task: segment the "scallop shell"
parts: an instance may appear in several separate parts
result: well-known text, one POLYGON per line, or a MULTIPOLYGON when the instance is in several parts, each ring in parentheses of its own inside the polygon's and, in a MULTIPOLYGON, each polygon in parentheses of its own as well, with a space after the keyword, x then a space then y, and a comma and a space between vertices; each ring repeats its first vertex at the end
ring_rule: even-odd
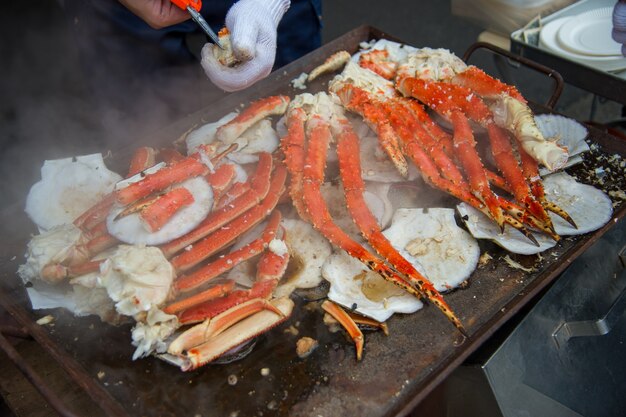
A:
POLYGON ((557 143, 561 146, 566 147, 570 156, 576 155, 589 150, 589 147, 584 139, 588 136, 588 130, 581 124, 573 119, 558 115, 551 114, 535 115, 535 121, 542 134, 547 138, 555 138, 557 143))
POLYGON ((480 249, 477 242, 469 233, 457 226, 454 216, 454 210, 446 208, 431 208, 427 210, 420 208, 416 209, 399 209, 394 214, 391 227, 384 231, 384 234, 405 259, 412 263, 414 267, 425 275, 433 284, 438 291, 447 291, 457 287, 471 275, 477 265, 480 254, 480 249))
MULTIPOLYGON (((574 178, 564 172, 558 172, 547 177, 544 181, 544 186, 547 200, 556 204, 567 212, 577 224, 578 228, 574 228, 562 218, 553 213, 549 213, 554 225, 556 233, 561 236, 582 234, 599 229, 610 220, 613 212, 612 203, 609 197, 603 192, 595 187, 577 182, 574 178)), ((528 240, 522 233, 511 227, 506 227, 502 234, 496 224, 481 212, 464 203, 460 203, 457 208, 471 234, 478 239, 490 239, 500 246, 513 253, 529 255, 538 253, 556 245, 555 241, 540 232, 532 231, 539 244, 539 248, 528 240)))
POLYGON ((456 208, 473 237, 477 239, 488 239, 512 253, 528 255, 536 254, 544 251, 556 245, 556 242, 546 235, 539 233, 533 233, 540 246, 537 246, 515 228, 508 226, 507 225, 502 233, 500 227, 480 211, 464 203, 459 203, 456 208))
POLYGON ((424 304, 415 297, 391 283, 386 281, 378 274, 369 270, 363 263, 342 251, 331 255, 327 260, 322 269, 322 275, 331 285, 328 295, 329 299, 347 308, 374 319, 382 323, 395 313, 401 313, 410 314, 422 308, 424 304))
POLYGON ((599 229, 611 219, 613 212, 612 200, 604 192, 590 185, 579 183, 571 176, 563 171, 549 176, 543 181, 547 199, 562 208, 570 215, 577 225, 577 230, 563 219, 553 213, 550 213, 556 233, 562 236, 569 235, 577 235, 590 232, 599 229))

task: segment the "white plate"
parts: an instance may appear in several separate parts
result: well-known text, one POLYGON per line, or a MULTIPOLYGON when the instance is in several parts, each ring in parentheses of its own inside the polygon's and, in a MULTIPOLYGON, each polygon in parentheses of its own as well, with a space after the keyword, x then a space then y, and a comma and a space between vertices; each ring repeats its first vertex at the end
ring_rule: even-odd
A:
POLYGON ((621 45, 612 39, 611 33, 612 25, 612 8, 606 7, 591 10, 573 17, 562 24, 557 33, 557 38, 562 47, 570 51, 578 54, 596 56, 614 56, 621 57, 621 45))
POLYGON ((560 46, 557 39, 557 35, 562 25, 569 21, 572 17, 563 17, 552 21, 545 25, 541 30, 540 34, 539 47, 549 51, 564 58, 604 71, 616 71, 626 69, 626 58, 622 57, 604 56, 594 56, 578 54, 567 50, 560 46))

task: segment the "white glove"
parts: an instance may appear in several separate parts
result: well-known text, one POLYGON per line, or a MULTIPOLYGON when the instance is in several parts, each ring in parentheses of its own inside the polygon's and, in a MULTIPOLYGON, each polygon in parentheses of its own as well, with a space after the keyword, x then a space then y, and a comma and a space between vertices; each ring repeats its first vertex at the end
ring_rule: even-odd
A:
POLYGON ((212 53, 213 44, 207 44, 203 47, 201 64, 206 74, 215 85, 229 92, 246 88, 268 75, 271 71, 274 64, 276 52, 277 26, 282 17, 290 5, 290 0, 240 0, 229 9, 225 20, 226 26, 229 31, 234 54, 241 63, 234 67, 227 67, 220 64, 212 53))

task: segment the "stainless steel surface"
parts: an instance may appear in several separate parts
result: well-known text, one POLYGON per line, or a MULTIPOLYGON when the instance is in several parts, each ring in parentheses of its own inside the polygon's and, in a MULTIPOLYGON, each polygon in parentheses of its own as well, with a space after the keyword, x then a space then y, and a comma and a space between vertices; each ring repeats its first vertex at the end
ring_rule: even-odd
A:
POLYGON ((193 19, 203 30, 212 40, 219 48, 223 50, 224 48, 220 42, 218 37, 210 27, 206 21, 199 12, 198 12, 190 6, 188 6, 187 9, 193 19))
MULTIPOLYGON (((626 399, 617 393, 625 381, 626 358, 623 353, 626 336, 626 320, 624 316, 624 293, 626 289, 626 271, 621 258, 626 240, 626 222, 622 220, 615 228, 600 239, 568 268, 497 350, 480 366, 464 366, 462 371, 456 371, 449 380, 475 395, 483 391, 479 388, 486 378, 500 410, 485 413, 474 407, 450 416, 494 416, 515 417, 536 416, 569 417, 616 416, 626 414, 626 399)), ((452 396, 451 404, 459 403, 452 396)), ((488 396, 484 402, 490 403, 488 396)))

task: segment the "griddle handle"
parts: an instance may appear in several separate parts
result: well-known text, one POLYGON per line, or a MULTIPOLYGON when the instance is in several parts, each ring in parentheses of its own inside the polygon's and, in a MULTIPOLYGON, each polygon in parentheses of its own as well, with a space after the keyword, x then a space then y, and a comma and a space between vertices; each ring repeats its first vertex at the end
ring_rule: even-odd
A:
POLYGON ((463 56, 463 59, 466 63, 474 52, 479 49, 486 49, 519 63, 536 71, 544 74, 555 82, 552 94, 546 104, 547 107, 553 110, 564 88, 564 81, 562 76, 556 71, 552 69, 522 56, 514 54, 506 50, 485 42, 476 42, 467 49, 463 56))
MULTIPOLYGON (((26 361, 10 343, 4 336, 3 332, 0 332, 0 348, 9 358, 26 378, 58 414, 64 417, 78 417, 78 415, 67 409, 62 402, 38 374, 26 361)), ((11 329, 5 328, 8 334, 14 335, 15 337, 26 338, 28 334, 22 329, 11 329)))

